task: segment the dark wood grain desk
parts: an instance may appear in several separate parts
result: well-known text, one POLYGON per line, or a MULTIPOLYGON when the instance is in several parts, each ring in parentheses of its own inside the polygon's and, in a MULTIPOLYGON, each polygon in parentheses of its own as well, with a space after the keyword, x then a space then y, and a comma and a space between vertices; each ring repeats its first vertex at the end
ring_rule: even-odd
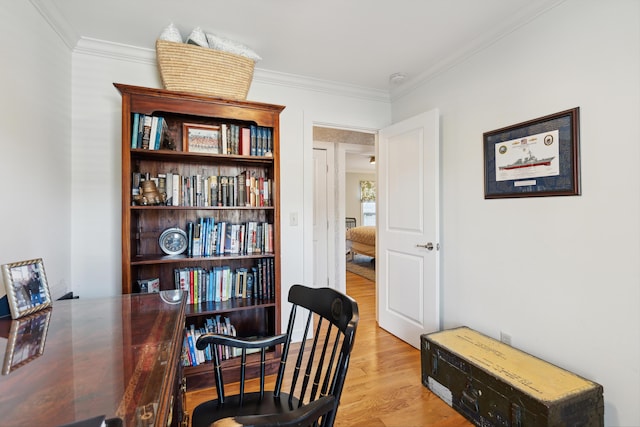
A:
POLYGON ((185 300, 181 294, 164 293, 126 295, 110 298, 55 301, 51 308, 23 319, 0 319, 0 357, 5 356, 0 383, 0 426, 54 426, 99 415, 122 418, 125 426, 158 426, 177 425, 182 415, 181 381, 182 377, 180 360, 184 322, 185 300))

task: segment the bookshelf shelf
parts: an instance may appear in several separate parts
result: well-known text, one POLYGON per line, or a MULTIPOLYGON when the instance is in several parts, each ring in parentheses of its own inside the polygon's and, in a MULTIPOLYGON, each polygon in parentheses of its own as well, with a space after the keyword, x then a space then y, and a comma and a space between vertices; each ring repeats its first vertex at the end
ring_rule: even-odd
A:
POLYGON ((157 150, 137 149, 130 149, 131 159, 150 159, 193 162, 198 163, 207 163, 215 161, 221 164, 234 164, 257 165, 269 165, 274 163, 273 157, 267 157, 236 155, 208 154, 200 153, 181 152, 172 150, 162 149, 157 150))
POLYGON ((275 307, 276 304, 275 299, 270 299, 258 301, 248 301, 245 299, 232 299, 227 301, 217 302, 205 302, 197 304, 192 304, 186 307, 186 315, 208 315, 223 312, 242 310, 252 310, 258 307, 275 307))
MULTIPOLYGON (((113 83, 122 95, 122 294, 152 290, 151 283, 160 290, 181 288, 190 294, 185 314, 185 331, 196 331, 218 321, 241 336, 266 336, 280 333, 280 299, 279 116, 283 106, 245 101, 237 101, 113 83), (159 244, 160 234, 172 228, 179 228, 187 237, 188 249, 177 255, 165 255, 174 252, 159 244), (205 142, 201 140, 197 130, 205 130, 205 142)), ((214 385, 209 363, 184 367, 188 389, 214 385)), ((267 370, 276 368, 280 353, 279 347, 267 353, 267 370)), ((224 370, 235 371, 239 362, 231 359, 224 361, 224 370)), ((248 363, 259 365, 259 360, 253 356, 248 363)), ((192 356, 185 351, 187 363, 192 356)))
POLYGON ((271 253, 251 255, 227 255, 203 257, 197 257, 182 255, 164 255, 156 253, 157 254, 152 254, 137 256, 131 260, 131 266, 139 265, 154 264, 197 263, 208 261, 233 261, 251 259, 275 258, 275 254, 271 253))
POLYGON ((222 210, 239 211, 260 210, 273 210, 276 208, 273 206, 265 206, 259 207, 241 206, 243 207, 235 206, 175 206, 153 205, 149 206, 135 205, 130 207, 131 211, 141 210, 139 211, 150 210, 164 210, 168 211, 183 210, 202 210, 207 211, 222 210))

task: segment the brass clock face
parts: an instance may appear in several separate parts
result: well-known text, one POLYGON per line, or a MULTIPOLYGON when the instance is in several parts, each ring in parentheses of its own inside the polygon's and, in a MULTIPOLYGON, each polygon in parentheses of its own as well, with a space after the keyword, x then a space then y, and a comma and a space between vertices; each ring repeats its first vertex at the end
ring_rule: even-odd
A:
POLYGON ((159 244, 163 252, 168 255, 175 255, 183 253, 187 248, 187 235, 182 229, 178 228, 171 228, 164 230, 159 239, 159 244))

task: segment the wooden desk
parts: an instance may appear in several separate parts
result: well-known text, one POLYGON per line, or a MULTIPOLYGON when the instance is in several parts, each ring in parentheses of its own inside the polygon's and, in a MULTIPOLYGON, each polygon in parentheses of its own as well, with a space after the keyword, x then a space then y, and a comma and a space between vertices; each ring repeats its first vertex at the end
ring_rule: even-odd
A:
POLYGON ((186 300, 179 294, 174 302, 169 294, 129 294, 110 298, 55 301, 50 309, 20 320, 0 319, 0 357, 5 356, 0 383, 0 425, 5 426, 54 426, 99 415, 123 418, 125 427, 177 425, 182 417, 182 371, 180 361, 186 300), (142 415, 146 422, 138 422, 142 415))

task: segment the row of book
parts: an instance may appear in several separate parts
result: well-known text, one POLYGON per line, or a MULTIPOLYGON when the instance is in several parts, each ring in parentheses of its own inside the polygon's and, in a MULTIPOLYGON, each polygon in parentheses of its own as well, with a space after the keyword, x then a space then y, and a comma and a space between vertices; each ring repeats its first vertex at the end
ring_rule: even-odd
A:
POLYGON ((242 126, 235 124, 226 124, 224 123, 220 125, 220 134, 219 138, 212 138, 206 148, 200 147, 199 152, 207 152, 211 154, 220 154, 271 157, 273 156, 273 128, 254 125, 242 126))
MULTIPOLYGON (((254 125, 241 126, 237 124, 223 123, 219 125, 184 125, 183 132, 187 132, 186 138, 187 144, 184 150, 209 154, 220 154, 252 156, 272 157, 274 144, 273 137, 273 128, 254 125)), ((131 149, 157 150, 163 148, 175 150, 175 145, 165 117, 138 113, 132 113, 131 149)))
POLYGON ((232 255, 245 255, 268 254, 274 253, 274 224, 266 222, 250 221, 239 223, 233 223, 226 221, 216 221, 215 217, 201 217, 197 220, 186 222, 187 245, 186 256, 202 257, 232 255))
POLYGON ((175 145, 171 137, 166 120, 160 116, 156 116, 134 113, 132 119, 132 124, 131 149, 137 148, 151 150, 158 150, 162 148, 175 149, 175 145))
POLYGON ((205 302, 220 302, 232 299, 248 299, 263 300, 273 298, 275 293, 275 267, 273 258, 262 258, 257 260, 255 266, 248 268, 240 267, 235 269, 229 266, 218 266, 207 269, 199 266, 174 269, 175 289, 181 289, 187 293, 189 304, 197 304, 205 302))
MULTIPOLYGON (((184 333, 182 356, 182 366, 196 366, 205 363, 213 361, 213 346, 209 346, 203 350, 198 350, 195 346, 198 338, 205 333, 214 333, 234 336, 238 335, 235 327, 226 316, 217 315, 206 319, 203 327, 197 327, 193 324, 185 328, 184 333)), ((238 356, 242 353, 240 349, 227 346, 218 346, 217 348, 219 359, 224 360, 238 356)), ((248 350, 247 354, 254 351, 248 350)))
POLYGON ((272 180, 263 176, 256 176, 256 171, 249 171, 245 170, 236 176, 197 175, 187 176, 171 173, 160 173, 156 176, 152 176, 148 173, 134 172, 132 178, 132 197, 142 194, 142 183, 146 180, 154 181, 159 193, 164 195, 164 204, 168 206, 211 207, 215 206, 224 207, 268 207, 273 205, 272 189, 273 185, 272 180))

